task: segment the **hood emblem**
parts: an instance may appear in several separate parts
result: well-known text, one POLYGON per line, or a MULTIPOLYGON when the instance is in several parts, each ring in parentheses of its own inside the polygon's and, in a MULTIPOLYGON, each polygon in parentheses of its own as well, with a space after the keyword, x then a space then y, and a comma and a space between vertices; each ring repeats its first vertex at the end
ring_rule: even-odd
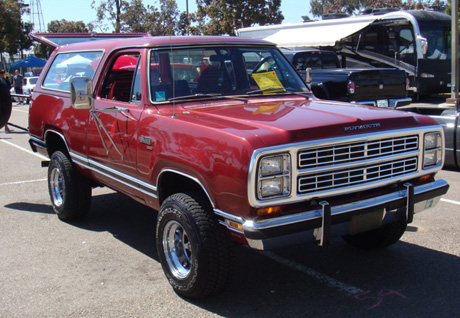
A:
POLYGON ((367 129, 382 127, 380 123, 369 123, 371 124, 367 124, 352 126, 348 126, 344 127, 344 130, 347 131, 351 131, 367 129))
POLYGON ((379 89, 382 90, 383 90, 384 86, 383 84, 379 84, 379 89))

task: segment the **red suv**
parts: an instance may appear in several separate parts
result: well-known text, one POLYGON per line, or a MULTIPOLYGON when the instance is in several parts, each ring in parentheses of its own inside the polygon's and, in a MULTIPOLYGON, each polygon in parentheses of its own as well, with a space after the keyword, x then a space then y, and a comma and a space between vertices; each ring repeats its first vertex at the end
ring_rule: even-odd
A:
POLYGON ((90 209, 91 189, 96 186, 107 186, 158 211, 156 230, 157 249, 166 277, 176 292, 188 298, 206 297, 222 289, 228 281, 235 242, 262 250, 311 241, 325 246, 333 235, 341 235, 351 245, 366 249, 382 248, 397 242, 416 213, 436 204, 449 187, 446 181, 434 179, 443 164, 443 129, 430 118, 416 114, 316 99, 282 53, 272 43, 236 37, 144 37, 74 43, 55 49, 39 79, 31 97, 29 128, 31 149, 48 156, 48 184, 52 205, 59 218, 68 221, 84 217, 90 209))

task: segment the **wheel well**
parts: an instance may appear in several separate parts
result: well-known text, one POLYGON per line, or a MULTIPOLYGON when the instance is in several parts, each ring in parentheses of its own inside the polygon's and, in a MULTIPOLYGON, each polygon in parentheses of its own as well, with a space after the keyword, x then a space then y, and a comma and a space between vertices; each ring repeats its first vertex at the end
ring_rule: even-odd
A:
POLYGON ((46 136, 46 145, 49 157, 51 158, 52 154, 57 151, 62 151, 69 158, 69 154, 68 149, 62 137, 57 134, 52 132, 48 132, 46 136))
POLYGON ((178 193, 185 193, 190 194, 194 193, 202 197, 207 199, 208 203, 211 203, 209 197, 202 187, 194 180, 188 177, 172 172, 166 172, 161 175, 158 184, 158 189, 159 199, 160 205, 168 197, 173 194, 178 193))

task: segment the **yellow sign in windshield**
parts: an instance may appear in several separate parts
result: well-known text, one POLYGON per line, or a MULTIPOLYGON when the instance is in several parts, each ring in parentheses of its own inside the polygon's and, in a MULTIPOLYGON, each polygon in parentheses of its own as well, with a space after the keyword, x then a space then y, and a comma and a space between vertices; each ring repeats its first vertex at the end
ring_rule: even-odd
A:
POLYGON ((266 92, 271 92, 268 90, 273 89, 275 91, 285 90, 277 75, 275 71, 269 71, 271 72, 255 73, 251 75, 261 90, 267 90, 266 92))

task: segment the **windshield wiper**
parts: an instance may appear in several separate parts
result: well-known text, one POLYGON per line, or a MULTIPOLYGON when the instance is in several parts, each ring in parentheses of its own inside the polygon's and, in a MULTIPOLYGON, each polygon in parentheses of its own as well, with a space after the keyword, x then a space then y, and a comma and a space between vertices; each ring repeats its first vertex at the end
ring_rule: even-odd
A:
POLYGON ((211 94, 209 93, 200 93, 198 94, 181 96, 168 99, 168 101, 179 101, 188 100, 205 99, 203 100, 212 99, 231 99, 240 100, 245 102, 249 101, 246 98, 242 97, 232 96, 226 95, 222 95, 218 93, 211 94))
POLYGON ((249 95, 255 94, 267 92, 274 92, 274 93, 283 91, 284 92, 287 90, 283 87, 270 87, 268 88, 253 90, 245 93, 249 95))
POLYGON ((306 98, 307 100, 310 99, 309 95, 311 94, 308 92, 292 92, 288 91, 284 88, 279 87, 277 88, 268 88, 250 91, 245 94, 249 94, 248 95, 261 93, 268 92, 272 92, 277 93, 282 92, 287 95, 291 95, 292 94, 301 96, 306 98))

